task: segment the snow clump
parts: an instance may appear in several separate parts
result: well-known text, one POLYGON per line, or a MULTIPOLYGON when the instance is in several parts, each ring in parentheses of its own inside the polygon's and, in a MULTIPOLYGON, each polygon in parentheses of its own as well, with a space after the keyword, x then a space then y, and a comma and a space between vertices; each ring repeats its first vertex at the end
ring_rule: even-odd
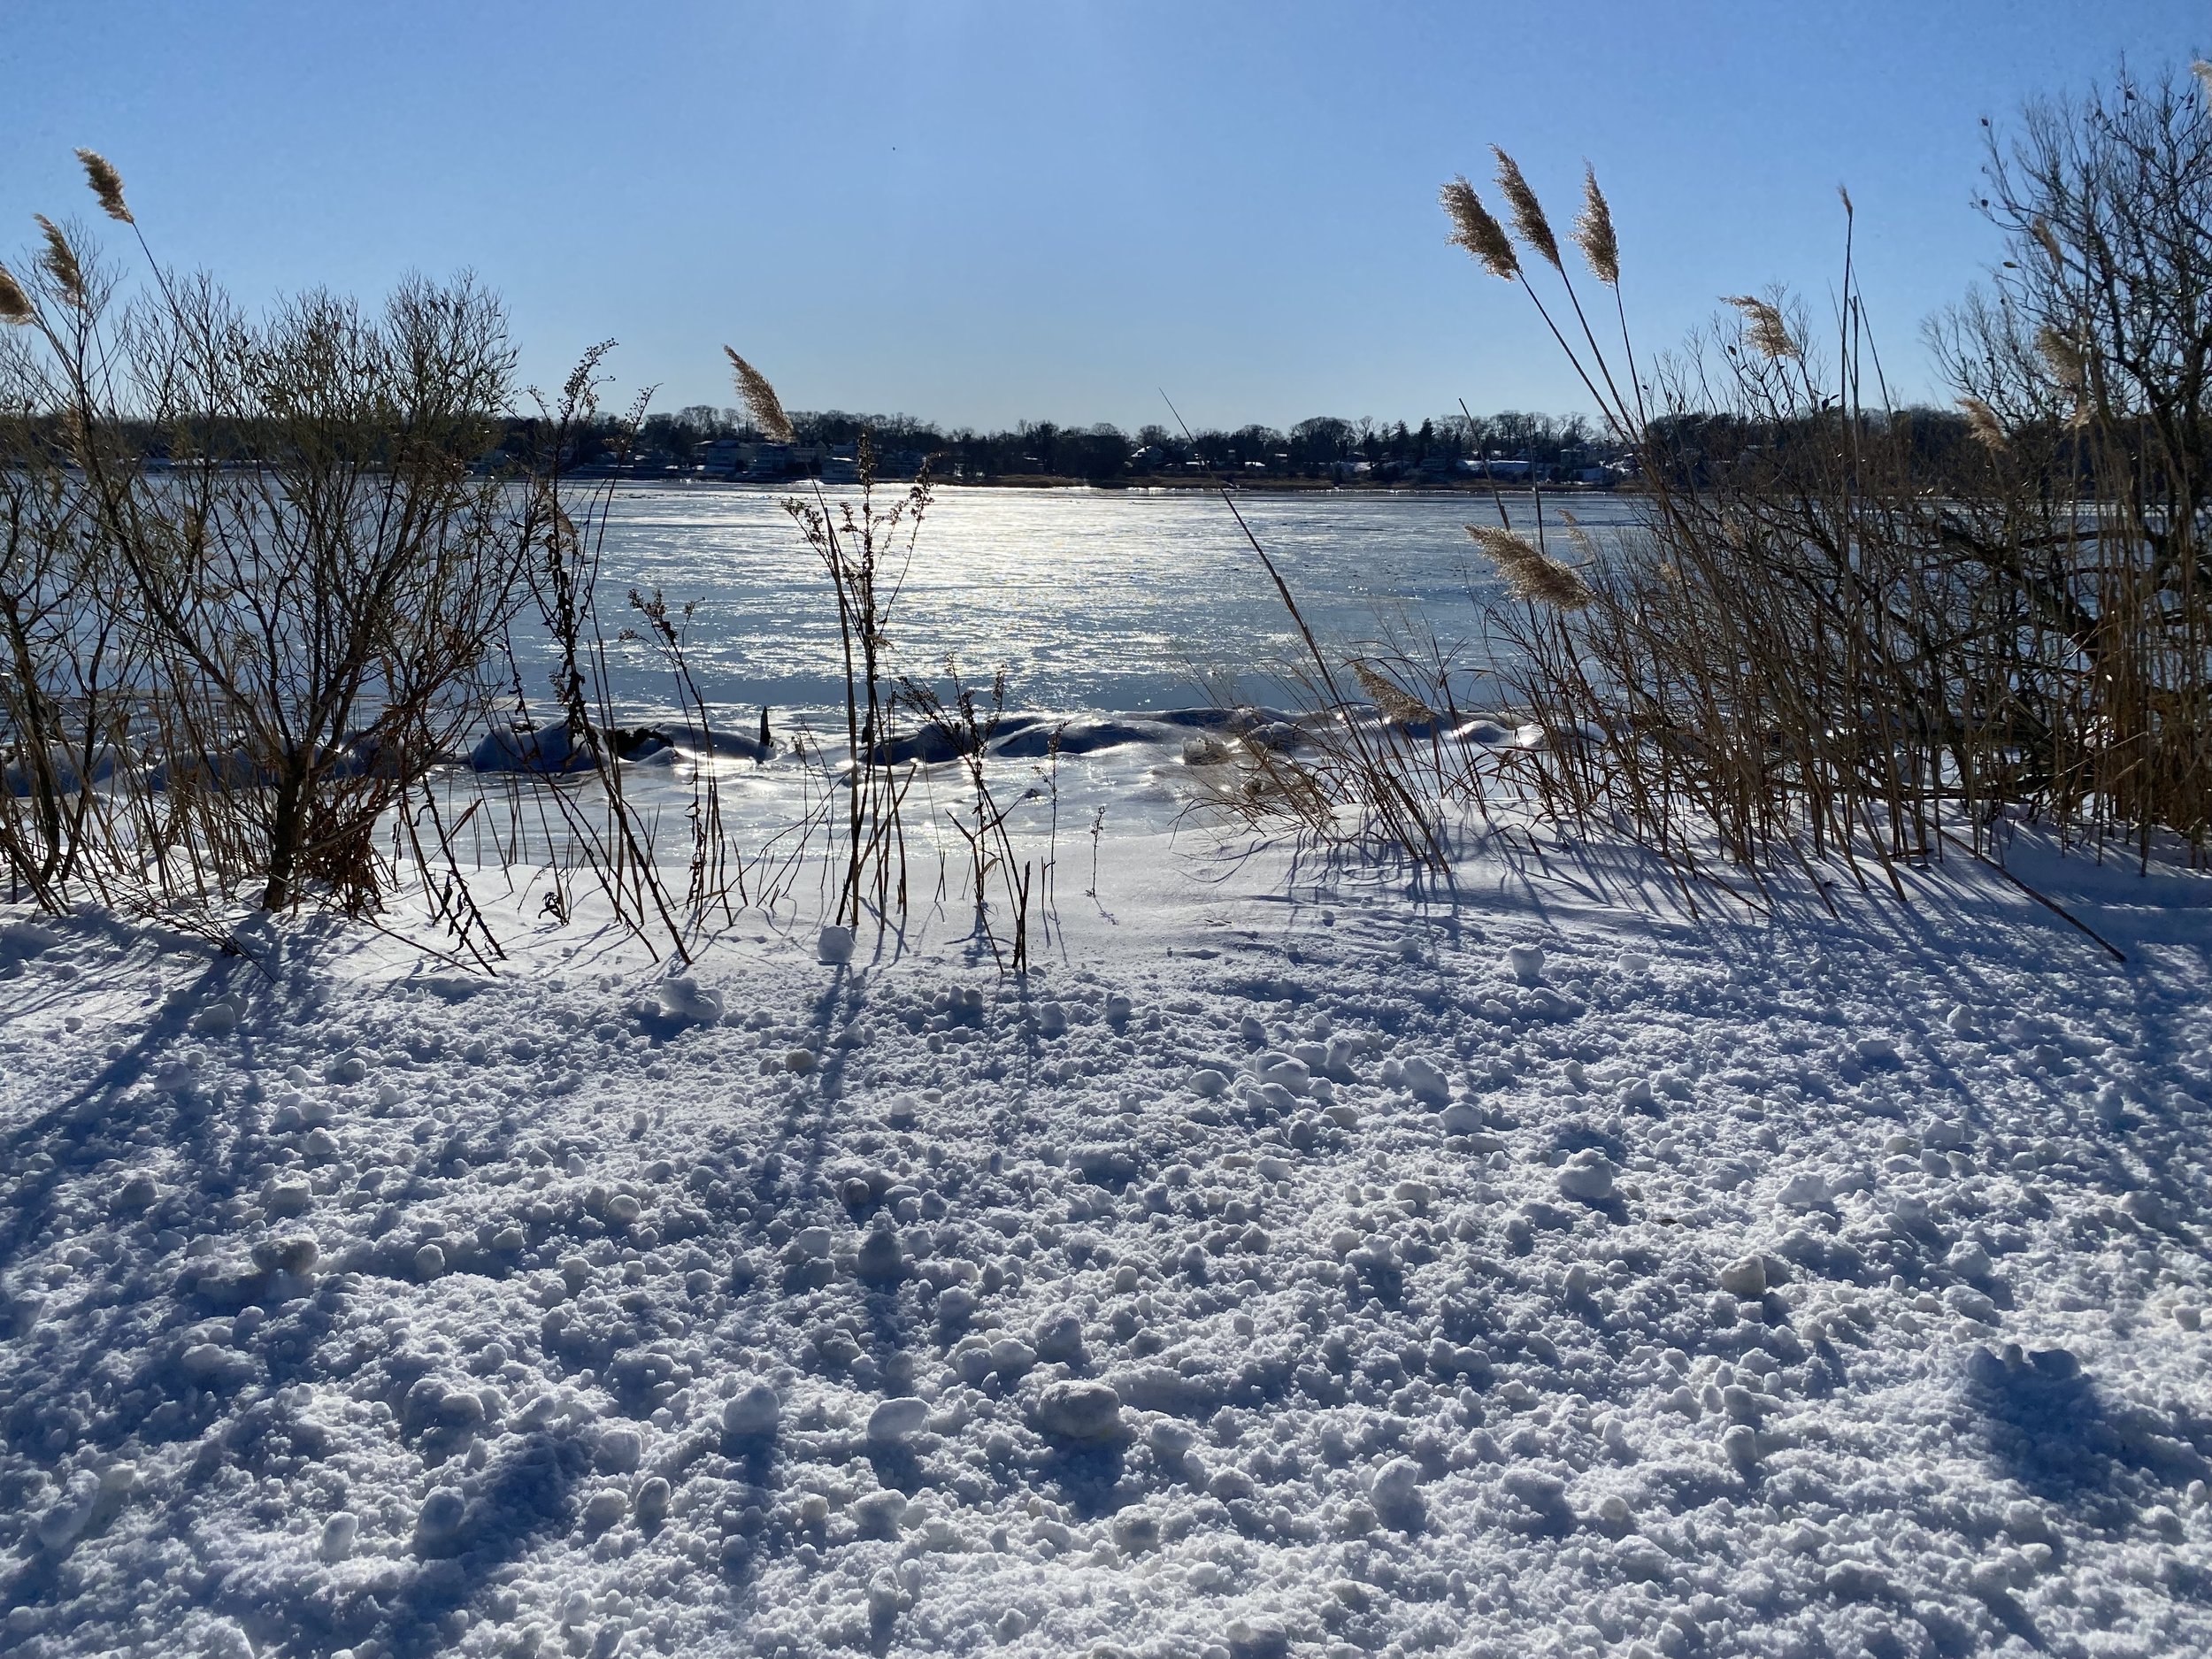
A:
POLYGON ((725 1002, 720 992, 701 987, 693 976, 678 974, 662 981, 657 993, 660 1011, 666 1018, 680 1023, 710 1025, 722 1019, 725 1002))
POLYGON ((1573 1154, 1558 1170, 1555 1181, 1561 1193, 1568 1197, 1592 1202, 1604 1202, 1613 1195, 1616 1175, 1614 1165, 1602 1151, 1593 1147, 1573 1154))

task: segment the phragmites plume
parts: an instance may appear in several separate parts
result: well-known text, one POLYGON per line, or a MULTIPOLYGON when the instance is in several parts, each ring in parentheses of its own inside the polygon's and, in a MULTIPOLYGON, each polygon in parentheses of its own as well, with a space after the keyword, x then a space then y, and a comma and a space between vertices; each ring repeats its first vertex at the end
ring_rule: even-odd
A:
POLYGON ((1566 534, 1578 553, 1586 559, 1595 561, 1599 557, 1599 550, 1594 539, 1571 511, 1563 509, 1560 514, 1566 534))
POLYGON ((795 433, 770 381, 736 352, 726 345, 725 351, 733 367, 737 388, 754 425, 772 442, 786 443, 795 442, 795 433))
POLYGON ((2062 244, 2047 219, 2039 215, 2032 222, 2031 232, 2049 257, 2055 269, 2062 269, 2065 263, 2062 244))
POLYGON ((2083 355, 2077 342, 2062 331, 2047 324, 2037 331, 2034 342, 2036 349, 2044 361, 2053 378, 2059 385, 2078 396, 2085 389, 2087 376, 2083 355))
POLYGON ((1432 710, 1422 701, 1384 673, 1365 662, 1355 659, 1350 665, 1356 680, 1379 710, 1390 721, 1409 726, 1432 722, 1436 718, 1432 710))
POLYGON ((2192 63, 2191 71, 2206 90, 2208 97, 2212 97, 2212 63, 2200 59, 2192 63))
POLYGON ((1473 541, 1498 569, 1509 589, 1519 599, 1560 610, 1578 610, 1590 605, 1594 596, 1581 577, 1571 568, 1552 559, 1521 535, 1504 529, 1470 524, 1464 526, 1473 541))
POLYGON ((1747 296, 1724 296, 1724 303, 1734 307, 1743 316, 1746 337, 1750 345, 1763 357, 1770 360, 1799 357, 1801 350, 1778 310, 1767 301, 1747 296))
POLYGON ((1619 277, 1617 244, 1609 206, 1596 180, 1594 168, 1586 163, 1584 204, 1571 234, 1595 278, 1608 287, 1617 287, 1619 277))
POLYGON ((126 203, 122 179, 113 165, 94 150, 80 147, 76 153, 85 170, 88 181, 103 210, 111 218, 127 224, 134 224, 134 220, 126 203))
POLYGON ((1520 274, 1517 256, 1503 228, 1482 204, 1467 179, 1463 174, 1443 186, 1439 197, 1455 229, 1448 242, 1465 250, 1494 275, 1509 280, 1520 274))
POLYGON ((1987 403, 1977 396, 1968 396, 1957 399, 1958 405, 1965 413, 1972 438, 1994 452, 2007 449, 2009 441, 1997 416, 1987 403))
POLYGON ((12 273, 4 265, 0 265, 0 320, 15 326, 29 323, 35 316, 34 309, 27 294, 12 273))
POLYGON ((70 303, 81 305, 85 298, 85 287, 81 267, 73 250, 63 231, 42 214, 35 217, 48 246, 41 262, 70 303))
POLYGON ((1493 145, 1493 153, 1497 161, 1496 180, 1510 210, 1515 230, 1523 241, 1549 264, 1564 272, 1556 242, 1540 204, 1516 163, 1501 148, 1493 145))

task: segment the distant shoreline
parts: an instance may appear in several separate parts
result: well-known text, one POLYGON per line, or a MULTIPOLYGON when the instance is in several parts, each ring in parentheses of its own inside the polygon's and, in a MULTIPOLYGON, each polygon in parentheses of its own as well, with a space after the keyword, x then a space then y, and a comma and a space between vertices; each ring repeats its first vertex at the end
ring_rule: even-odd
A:
MULTIPOLYGON (((1528 495, 1534 488, 1526 480, 1469 479, 1340 482, 1332 480, 1276 478, 1244 479, 1153 477, 1095 480, 1048 475, 1002 474, 986 479, 962 479, 932 475, 933 488, 1092 490, 1112 493, 1216 491, 1226 488, 1241 493, 1420 495, 1528 495)), ((649 487, 689 486, 733 487, 773 491, 817 481, 806 477, 779 480, 633 477, 618 481, 649 487)), ((1632 496, 1641 493, 1639 484, 1601 486, 1563 481, 1541 484, 1544 494, 1632 496)), ((877 480, 879 486, 903 481, 884 474, 877 480)), ((829 488, 850 488, 849 482, 829 488)))
MULTIPOLYGON (((1217 490, 1225 487, 1240 491, 1286 493, 1470 494, 1488 495, 1494 490, 1527 493, 1532 486, 1525 480, 1448 479, 1341 481, 1334 480, 1260 477, 1240 479, 1163 476, 1094 480, 1038 475, 1003 474, 979 480, 936 480, 940 487, 979 488, 1079 488, 1113 491, 1154 490, 1217 490)), ((1601 494, 1632 493, 1634 487, 1597 486, 1559 481, 1540 486, 1547 493, 1601 494)))

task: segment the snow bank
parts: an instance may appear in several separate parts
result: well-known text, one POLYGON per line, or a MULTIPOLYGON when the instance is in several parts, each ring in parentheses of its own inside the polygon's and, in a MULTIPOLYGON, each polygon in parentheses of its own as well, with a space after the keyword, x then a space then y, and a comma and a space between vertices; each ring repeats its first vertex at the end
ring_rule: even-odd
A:
POLYGON ((835 1651, 1170 1655, 2183 1653, 2212 1647, 2212 1374, 2205 1345, 2212 1003, 2202 882, 2174 878, 2118 964, 1993 884, 1758 923, 1606 908, 1625 866, 1568 878, 1473 857, 1449 898, 1408 896, 1400 876, 1257 858, 1199 872, 1156 836, 1107 838, 1096 915, 1078 915, 1025 985, 941 934, 902 958, 863 934, 746 926, 672 979, 580 925, 541 934, 496 981, 425 972, 380 936, 304 923, 261 936, 255 962, 86 918, 0 930, 2 1548, 7 1551, 6 1646, 20 1654, 824 1654, 835 1651))

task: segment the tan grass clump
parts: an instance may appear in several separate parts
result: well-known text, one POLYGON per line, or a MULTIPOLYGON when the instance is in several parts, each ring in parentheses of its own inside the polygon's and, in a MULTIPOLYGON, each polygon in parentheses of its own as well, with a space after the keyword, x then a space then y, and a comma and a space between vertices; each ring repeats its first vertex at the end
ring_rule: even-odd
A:
POLYGON ((1581 610, 1593 603, 1594 595, 1578 573, 1547 556, 1525 538, 1508 530, 1471 524, 1463 526, 1483 553, 1495 565, 1509 589, 1522 600, 1563 611, 1581 610))
POLYGON ((1778 310, 1771 303, 1750 296, 1722 296, 1724 303, 1737 309, 1745 319, 1746 336, 1749 343, 1762 356, 1770 360, 1799 357, 1802 353, 1778 310))
POLYGON ((2001 451, 2008 447, 2009 441, 1998 418, 1988 403, 1979 397, 1966 396, 1957 399, 1958 405, 1965 412, 1972 438, 1993 451, 2001 451))
POLYGON ((1595 278, 1606 286, 1617 288, 1619 278, 1617 242, 1608 204, 1595 179, 1594 168, 1586 163, 1583 207, 1571 234, 1595 278))
POLYGON ((111 218, 127 224, 134 224, 134 220, 126 203, 122 179, 115 167, 98 153, 89 149, 79 148, 76 153, 86 172, 88 181, 103 210, 111 218))
POLYGON ((1567 535, 1578 553, 1586 559, 1594 561, 1600 557, 1599 550, 1594 541, 1572 511, 1563 509, 1560 515, 1567 535))
POLYGON ((1493 145, 1493 152, 1497 163, 1496 180, 1511 211, 1515 231, 1526 244, 1556 269, 1564 270, 1555 235, 1539 200, 1515 162, 1502 148, 1493 145))
POLYGON ((14 276, 4 265, 0 265, 0 320, 14 326, 25 325, 34 319, 35 312, 29 298, 14 276))
POLYGON ((744 402, 752 422, 772 442, 786 443, 795 442, 795 433, 770 381, 735 351, 726 345, 725 351, 733 367, 736 387, 744 402))
POLYGON ((62 230, 43 215, 35 215, 35 219, 45 237, 47 247, 41 262, 72 304, 81 305, 86 298, 82 270, 75 252, 62 230))
POLYGON ((1364 661, 1354 660, 1350 665, 1356 680, 1379 710, 1388 719, 1408 726, 1433 722, 1436 717, 1429 706, 1385 674, 1364 661))
POLYGON ((2062 270, 2065 265, 2062 247, 2047 220, 2039 215, 2032 220, 2030 229, 2032 234, 2050 259, 2055 270, 2062 270))
POLYGON ((2059 329, 2047 325, 2039 329, 2035 338, 2035 347, 2056 382, 2064 388, 2078 395, 2085 388, 2086 373, 2082 353, 2075 342, 2059 329))
POLYGON ((1443 186, 1439 197, 1455 228, 1449 242, 1465 250, 1495 276, 1510 281, 1519 274, 1518 257, 1502 225, 1487 211, 1463 174, 1443 186))

